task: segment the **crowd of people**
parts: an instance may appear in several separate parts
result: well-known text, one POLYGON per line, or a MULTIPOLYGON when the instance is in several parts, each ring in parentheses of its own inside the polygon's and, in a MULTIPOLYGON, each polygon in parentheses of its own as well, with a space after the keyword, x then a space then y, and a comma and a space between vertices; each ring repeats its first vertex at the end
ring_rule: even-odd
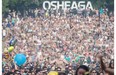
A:
MULTIPOLYGON (((2 62, 2 70, 3 75, 9 75, 14 73, 17 75, 46 75, 51 71, 56 71, 65 73, 67 75, 74 75, 78 66, 79 67, 81 65, 85 65, 89 67, 90 71, 89 71, 91 75, 106 75, 106 72, 105 72, 101 70, 99 58, 97 58, 97 54, 102 54, 104 58, 104 62, 107 68, 108 66, 114 62, 110 63, 114 58, 114 18, 113 14, 110 14, 110 18, 105 12, 99 16, 97 9, 94 14, 90 15, 90 12, 85 12, 88 14, 78 13, 74 14, 70 12, 66 11, 67 12, 52 12, 48 13, 48 11, 41 10, 41 12, 37 9, 35 9, 34 13, 29 14, 28 12, 24 18, 20 15, 16 14, 16 12, 14 11, 10 13, 9 14, 7 18, 3 19, 2 26, 2 55, 3 53, 2 62), (22 53, 26 55, 27 59, 26 63, 25 64, 21 66, 17 66, 13 60, 14 56, 18 53, 22 53), (12 52, 8 52, 8 48, 11 44, 12 39, 16 41, 14 42, 13 43, 14 49, 12 52), (5 53, 8 53, 7 57, 6 58, 5 53)), ((114 65, 110 66, 114 67, 114 65)))

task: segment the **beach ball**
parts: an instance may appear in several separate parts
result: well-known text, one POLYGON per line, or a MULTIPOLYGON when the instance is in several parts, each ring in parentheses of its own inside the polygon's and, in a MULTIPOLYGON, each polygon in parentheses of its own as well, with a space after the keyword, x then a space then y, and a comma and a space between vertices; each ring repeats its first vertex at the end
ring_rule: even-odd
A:
POLYGON ((20 54, 16 54, 14 57, 14 61, 18 66, 22 66, 26 61, 26 56, 24 54, 18 53, 20 54))
POLYGON ((14 50, 14 46, 10 46, 8 49, 8 52, 12 52, 14 50))

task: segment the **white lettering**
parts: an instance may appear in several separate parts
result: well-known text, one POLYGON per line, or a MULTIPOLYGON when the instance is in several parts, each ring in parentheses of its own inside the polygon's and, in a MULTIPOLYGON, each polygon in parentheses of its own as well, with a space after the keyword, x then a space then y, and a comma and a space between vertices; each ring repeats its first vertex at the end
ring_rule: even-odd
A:
POLYGON ((93 10, 93 9, 92 5, 90 1, 87 2, 86 10, 88 8, 92 10, 93 10))
POLYGON ((88 8, 92 10, 93 10, 93 9, 92 5, 90 1, 87 2, 87 4, 85 4, 85 1, 78 1, 80 2, 72 1, 73 2, 69 1, 60 1, 62 2, 58 1, 44 1, 43 4, 43 9, 47 10, 51 9, 55 10, 60 9, 60 8, 64 10, 67 9, 82 9, 80 10, 88 9, 88 8), (71 5, 71 3, 72 3, 72 4, 71 5))
POLYGON ((65 9, 70 8, 70 1, 65 1, 65 8, 64 6, 65 9))
POLYGON ((44 9, 46 10, 51 8, 50 2, 48 1, 44 1, 43 6, 44 9), (48 4, 48 8, 46 8, 46 4, 48 4))
POLYGON ((56 10, 57 8, 55 4, 57 3, 57 1, 53 1, 52 0, 51 5, 53 8, 51 9, 56 10))
POLYGON ((80 1, 78 4, 78 8, 82 9, 83 11, 85 8, 85 4, 84 6, 85 2, 86 1, 80 1))
POLYGON ((57 8, 58 10, 61 6, 62 9, 64 9, 64 1, 60 2, 62 3, 60 4, 59 0, 57 3, 57 8))
POLYGON ((75 0, 72 4, 71 9, 78 9, 76 1, 75 0))

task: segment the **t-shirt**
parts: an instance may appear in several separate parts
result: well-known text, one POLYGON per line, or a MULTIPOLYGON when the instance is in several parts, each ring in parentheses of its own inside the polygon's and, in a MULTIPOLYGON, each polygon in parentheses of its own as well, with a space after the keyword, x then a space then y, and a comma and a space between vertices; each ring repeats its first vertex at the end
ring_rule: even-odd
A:
POLYGON ((36 40, 38 41, 38 45, 41 45, 41 40, 36 40))
POLYGON ((3 36, 6 36, 6 31, 7 30, 3 29, 3 36))
POLYGON ((9 27, 11 26, 10 23, 9 24, 8 22, 7 27, 11 28, 9 27))
POLYGON ((15 18, 12 18, 12 23, 15 23, 15 18))

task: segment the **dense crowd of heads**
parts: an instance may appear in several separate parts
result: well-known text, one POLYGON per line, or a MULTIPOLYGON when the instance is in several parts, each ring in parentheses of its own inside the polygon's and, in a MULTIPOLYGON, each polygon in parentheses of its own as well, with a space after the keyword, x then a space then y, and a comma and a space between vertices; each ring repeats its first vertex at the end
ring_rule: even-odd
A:
MULTIPOLYGON (((21 73, 21 75, 27 75, 27 73, 30 75, 36 75, 34 74, 41 75, 48 75, 46 74, 50 72, 48 71, 55 71, 53 70, 71 75, 74 75, 76 70, 80 65, 84 65, 88 66, 91 71, 91 73, 98 73, 101 75, 104 73, 100 70, 99 60, 96 58, 97 54, 101 54, 103 55, 105 59, 104 60, 105 64, 109 65, 109 64, 112 58, 113 60, 114 50, 114 17, 111 13, 110 18, 107 14, 107 12, 105 12, 99 16, 98 11, 96 10, 92 11, 86 10, 86 12, 82 12, 80 13, 76 12, 76 14, 69 11, 63 11, 57 12, 53 11, 50 12, 37 9, 33 11, 33 13, 29 12, 24 15, 23 17, 14 11, 11 13, 9 13, 8 17, 3 20, 2 25, 3 36, 2 37, 2 42, 3 48, 2 46, 3 58, 2 64, 3 69, 3 73, 12 72, 17 73, 21 73), (18 53, 22 53, 26 55, 27 59, 26 63, 25 64, 21 66, 17 66, 13 60, 14 56, 18 53), (8 58, 5 58, 5 52, 7 48, 11 45, 10 41, 11 41, 13 40, 16 42, 13 42, 14 49, 12 52, 8 52, 8 58)), ((107 67, 112 67, 112 65, 108 66, 107 67)), ((60 74, 63 75, 65 74, 60 74)))

